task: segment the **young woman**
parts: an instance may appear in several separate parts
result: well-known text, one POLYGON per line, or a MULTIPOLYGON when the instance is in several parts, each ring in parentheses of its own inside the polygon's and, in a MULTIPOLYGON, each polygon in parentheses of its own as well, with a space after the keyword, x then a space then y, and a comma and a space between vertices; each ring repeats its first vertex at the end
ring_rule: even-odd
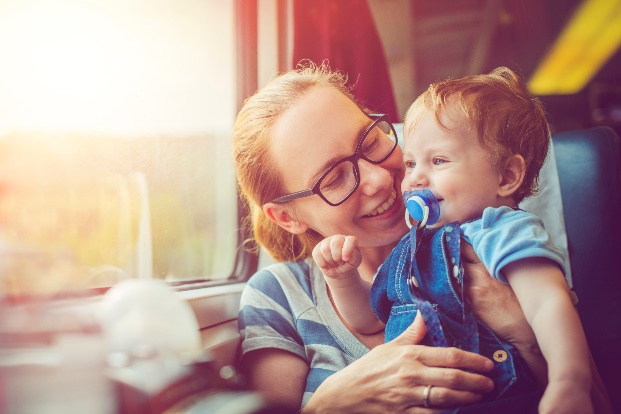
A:
MULTIPOLYGON (((374 145, 373 118, 354 99, 345 85, 346 79, 342 74, 311 64, 280 76, 247 100, 239 114, 234 129, 234 153, 238 180, 243 198, 250 208, 254 238, 278 263, 261 270, 251 278, 243 294, 239 319, 242 338, 242 366, 253 386, 278 402, 302 408, 302 412, 415 412, 421 407, 446 408, 474 403, 493 388, 493 382, 484 375, 492 368, 492 362, 483 357, 453 348, 436 348, 418 345, 426 331, 420 316, 399 338, 385 344, 383 332, 367 335, 360 334, 346 324, 336 311, 322 275, 311 258, 313 247, 325 237, 336 234, 356 235, 364 258, 359 268, 361 278, 370 282, 377 269, 408 229, 404 220, 404 207, 397 196, 404 173, 402 154, 397 142, 379 156, 369 159, 362 148, 374 145), (336 180, 348 180, 349 191, 335 195, 330 189, 336 180)), ((491 279, 481 264, 471 263, 464 266, 468 283, 466 293, 477 315, 499 335, 516 346, 535 372, 546 372, 533 335, 510 289, 491 279), (506 305, 495 307, 494 302, 506 305)), ((464 252, 474 263, 477 257, 470 252, 464 252)))

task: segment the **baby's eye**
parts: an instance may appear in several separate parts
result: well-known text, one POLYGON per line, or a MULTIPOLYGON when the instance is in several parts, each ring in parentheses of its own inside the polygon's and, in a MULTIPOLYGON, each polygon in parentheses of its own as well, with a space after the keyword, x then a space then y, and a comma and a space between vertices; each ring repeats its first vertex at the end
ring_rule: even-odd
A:
POLYGON ((441 158, 434 158, 433 160, 433 164, 436 165, 440 165, 445 163, 449 161, 446 160, 441 158))
POLYGON ((405 166, 407 169, 411 169, 415 168, 416 164, 414 161, 405 161, 405 166))

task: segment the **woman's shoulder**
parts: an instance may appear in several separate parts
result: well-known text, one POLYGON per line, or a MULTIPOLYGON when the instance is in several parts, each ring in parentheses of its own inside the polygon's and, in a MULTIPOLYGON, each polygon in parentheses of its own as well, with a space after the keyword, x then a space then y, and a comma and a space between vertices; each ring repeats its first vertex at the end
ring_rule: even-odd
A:
POLYGON ((276 294, 303 294, 312 299, 317 274, 314 262, 310 259, 293 262, 285 262, 275 263, 258 270, 248 281, 246 289, 250 289, 257 290, 269 296, 276 294))
POLYGON ((242 293, 240 303, 240 321, 244 324, 254 323, 258 316, 261 320, 261 324, 275 325, 279 323, 283 326, 288 326, 294 323, 293 321, 310 320, 314 323, 319 323, 326 318, 338 318, 330 304, 323 277, 311 258, 297 262, 290 262, 273 264, 261 269, 250 278, 242 293))

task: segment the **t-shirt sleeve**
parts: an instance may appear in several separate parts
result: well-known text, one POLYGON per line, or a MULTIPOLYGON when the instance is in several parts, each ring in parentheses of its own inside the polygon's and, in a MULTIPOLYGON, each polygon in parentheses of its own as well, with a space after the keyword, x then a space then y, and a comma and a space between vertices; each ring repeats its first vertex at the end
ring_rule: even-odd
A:
POLYGON ((239 330, 242 338, 242 356, 253 350, 272 348, 285 350, 306 359, 304 345, 297 331, 294 318, 282 285, 272 272, 264 269, 258 272, 250 278, 241 295, 240 308, 238 319, 239 330))
POLYGON ((557 264, 563 273, 565 273, 565 264, 563 255, 553 244, 549 235, 545 229, 542 220, 535 215, 519 210, 515 210, 508 207, 486 208, 481 218, 472 222, 464 223, 461 227, 463 238, 472 245, 477 255, 492 276, 507 284, 506 276, 501 271, 506 265, 521 259, 538 257, 550 259, 557 264))

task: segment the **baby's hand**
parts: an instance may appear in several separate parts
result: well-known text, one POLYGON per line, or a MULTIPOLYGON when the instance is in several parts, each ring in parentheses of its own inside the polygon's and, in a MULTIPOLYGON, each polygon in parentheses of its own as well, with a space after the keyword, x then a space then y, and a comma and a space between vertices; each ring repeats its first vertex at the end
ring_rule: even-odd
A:
POLYGON ((355 236, 334 235, 326 238, 317 244, 313 250, 312 254, 313 258, 325 276, 329 278, 338 279, 344 279, 358 274, 356 271, 362 260, 362 256, 355 236))
POLYGON ((553 381, 547 386, 539 405, 539 414, 556 413, 568 413, 593 414, 594 411, 590 396, 590 387, 573 382, 567 381, 553 381))

